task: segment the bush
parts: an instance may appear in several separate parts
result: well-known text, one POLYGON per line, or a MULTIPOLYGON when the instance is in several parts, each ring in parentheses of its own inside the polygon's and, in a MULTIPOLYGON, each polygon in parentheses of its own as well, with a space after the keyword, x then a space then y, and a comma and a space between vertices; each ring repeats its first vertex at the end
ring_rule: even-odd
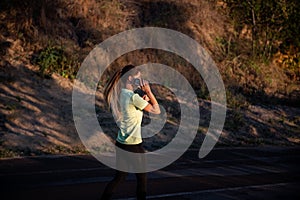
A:
POLYGON ((78 63, 77 59, 71 58, 67 55, 63 47, 61 46, 55 46, 49 45, 44 49, 42 50, 34 61, 34 63, 38 65, 40 74, 44 77, 50 77, 53 73, 57 73, 66 78, 74 79, 78 70, 80 66, 79 61, 78 63))
POLYGON ((300 15, 300 0, 291 0, 287 1, 283 0, 225 0, 229 9, 229 13, 237 25, 236 29, 241 29, 248 26, 251 30, 252 40, 252 55, 254 56, 264 57, 268 59, 272 58, 273 54, 279 51, 284 52, 292 46, 296 48, 300 48, 300 41, 299 37, 300 31, 299 25, 300 15))

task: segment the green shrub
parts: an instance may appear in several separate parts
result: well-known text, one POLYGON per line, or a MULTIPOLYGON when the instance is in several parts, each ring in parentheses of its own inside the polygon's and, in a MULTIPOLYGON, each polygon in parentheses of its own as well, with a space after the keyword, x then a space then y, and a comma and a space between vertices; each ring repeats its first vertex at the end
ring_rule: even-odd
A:
POLYGON ((80 66, 80 63, 74 58, 68 56, 62 46, 58 46, 48 45, 46 48, 41 51, 35 60, 34 63, 38 65, 40 74, 44 77, 50 77, 53 73, 57 73, 66 78, 74 79, 77 72, 80 66))
POLYGON ((300 44, 299 34, 300 34, 299 24, 300 16, 300 0, 288 0, 290 1, 282 0, 224 0, 228 7, 229 14, 236 23, 236 29, 239 33, 243 28, 248 27, 251 31, 252 52, 252 56, 266 59, 270 59, 278 50, 284 52, 289 49, 290 45, 299 48, 300 44))

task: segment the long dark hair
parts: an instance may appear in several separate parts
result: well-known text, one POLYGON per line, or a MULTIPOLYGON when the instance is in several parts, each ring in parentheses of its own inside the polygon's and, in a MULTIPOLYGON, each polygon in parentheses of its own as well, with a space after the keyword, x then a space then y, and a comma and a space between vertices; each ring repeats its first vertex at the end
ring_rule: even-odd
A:
POLYGON ((129 76, 136 75, 138 72, 138 70, 136 70, 135 66, 130 64, 125 66, 121 69, 115 73, 105 86, 104 93, 105 100, 110 108, 111 108, 117 120, 120 120, 122 115, 120 111, 119 96, 121 88, 121 86, 122 85, 118 84, 122 76, 124 79, 122 80, 127 80, 129 76))

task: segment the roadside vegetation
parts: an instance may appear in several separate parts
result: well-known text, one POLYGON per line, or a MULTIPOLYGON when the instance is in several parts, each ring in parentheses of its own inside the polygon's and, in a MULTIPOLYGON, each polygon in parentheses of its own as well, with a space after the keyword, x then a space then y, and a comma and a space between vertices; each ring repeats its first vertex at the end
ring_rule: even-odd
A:
MULTIPOLYGON (((193 38, 207 50, 216 63, 222 76, 226 89, 228 110, 225 128, 225 133, 240 132, 258 132, 263 135, 267 131, 269 135, 264 138, 240 136, 235 143, 226 136, 220 143, 226 145, 233 143, 237 145, 252 144, 269 144, 273 141, 268 139, 273 130, 272 126, 278 125, 275 131, 281 131, 288 127, 290 144, 299 144, 299 129, 300 123, 299 116, 295 113, 295 117, 288 117, 293 113, 283 114, 278 118, 273 118, 277 106, 281 109, 287 106, 299 108, 300 104, 300 29, 299 25, 300 17, 300 0, 185 0, 181 1, 169 0, 144 0, 140 1, 122 0, 80 0, 76 1, 56 0, 2 0, 0 4, 0 55, 1 59, 0 68, 4 69, 4 66, 30 66, 41 79, 52 79, 55 74, 72 83, 81 64, 90 51, 98 44, 108 38, 120 32, 134 28, 152 26, 167 28, 179 31, 193 38), (258 108, 254 106, 259 106, 260 111, 266 112, 270 107, 275 111, 255 128, 254 120, 248 114, 258 108)), ((205 102, 210 100, 206 85, 190 64, 179 56, 159 50, 148 49, 131 52, 117 59, 106 72, 105 76, 100 84, 104 85, 107 78, 120 66, 130 63, 137 65, 143 64, 148 62, 161 63, 172 67, 184 75, 194 88, 200 100, 205 102)), ((0 126, 5 126, 6 120, 10 120, 7 113, 17 113, 23 99, 16 95, 15 100, 2 106, 0 126)), ((6 70, 2 70, 0 85, 11 84, 15 78, 6 70)), ((14 151, 6 149, 4 139, 0 139, 0 145, 4 155, 14 155, 14 151)), ((56 146, 55 149, 73 153, 81 150, 77 147, 74 151, 69 148, 56 146)), ((2 130, 0 137, 6 134, 7 128, 2 130)))

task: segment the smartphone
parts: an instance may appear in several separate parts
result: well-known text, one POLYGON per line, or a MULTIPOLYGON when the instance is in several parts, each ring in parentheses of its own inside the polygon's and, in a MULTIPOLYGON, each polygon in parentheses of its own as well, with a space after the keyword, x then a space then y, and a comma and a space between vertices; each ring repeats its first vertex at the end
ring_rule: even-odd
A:
POLYGON ((150 83, 148 81, 140 78, 136 78, 133 80, 133 84, 137 86, 141 86, 141 81, 144 81, 144 83, 150 83))
POLYGON ((141 80, 138 78, 137 78, 133 80, 134 85, 139 86, 141 85, 141 80))

